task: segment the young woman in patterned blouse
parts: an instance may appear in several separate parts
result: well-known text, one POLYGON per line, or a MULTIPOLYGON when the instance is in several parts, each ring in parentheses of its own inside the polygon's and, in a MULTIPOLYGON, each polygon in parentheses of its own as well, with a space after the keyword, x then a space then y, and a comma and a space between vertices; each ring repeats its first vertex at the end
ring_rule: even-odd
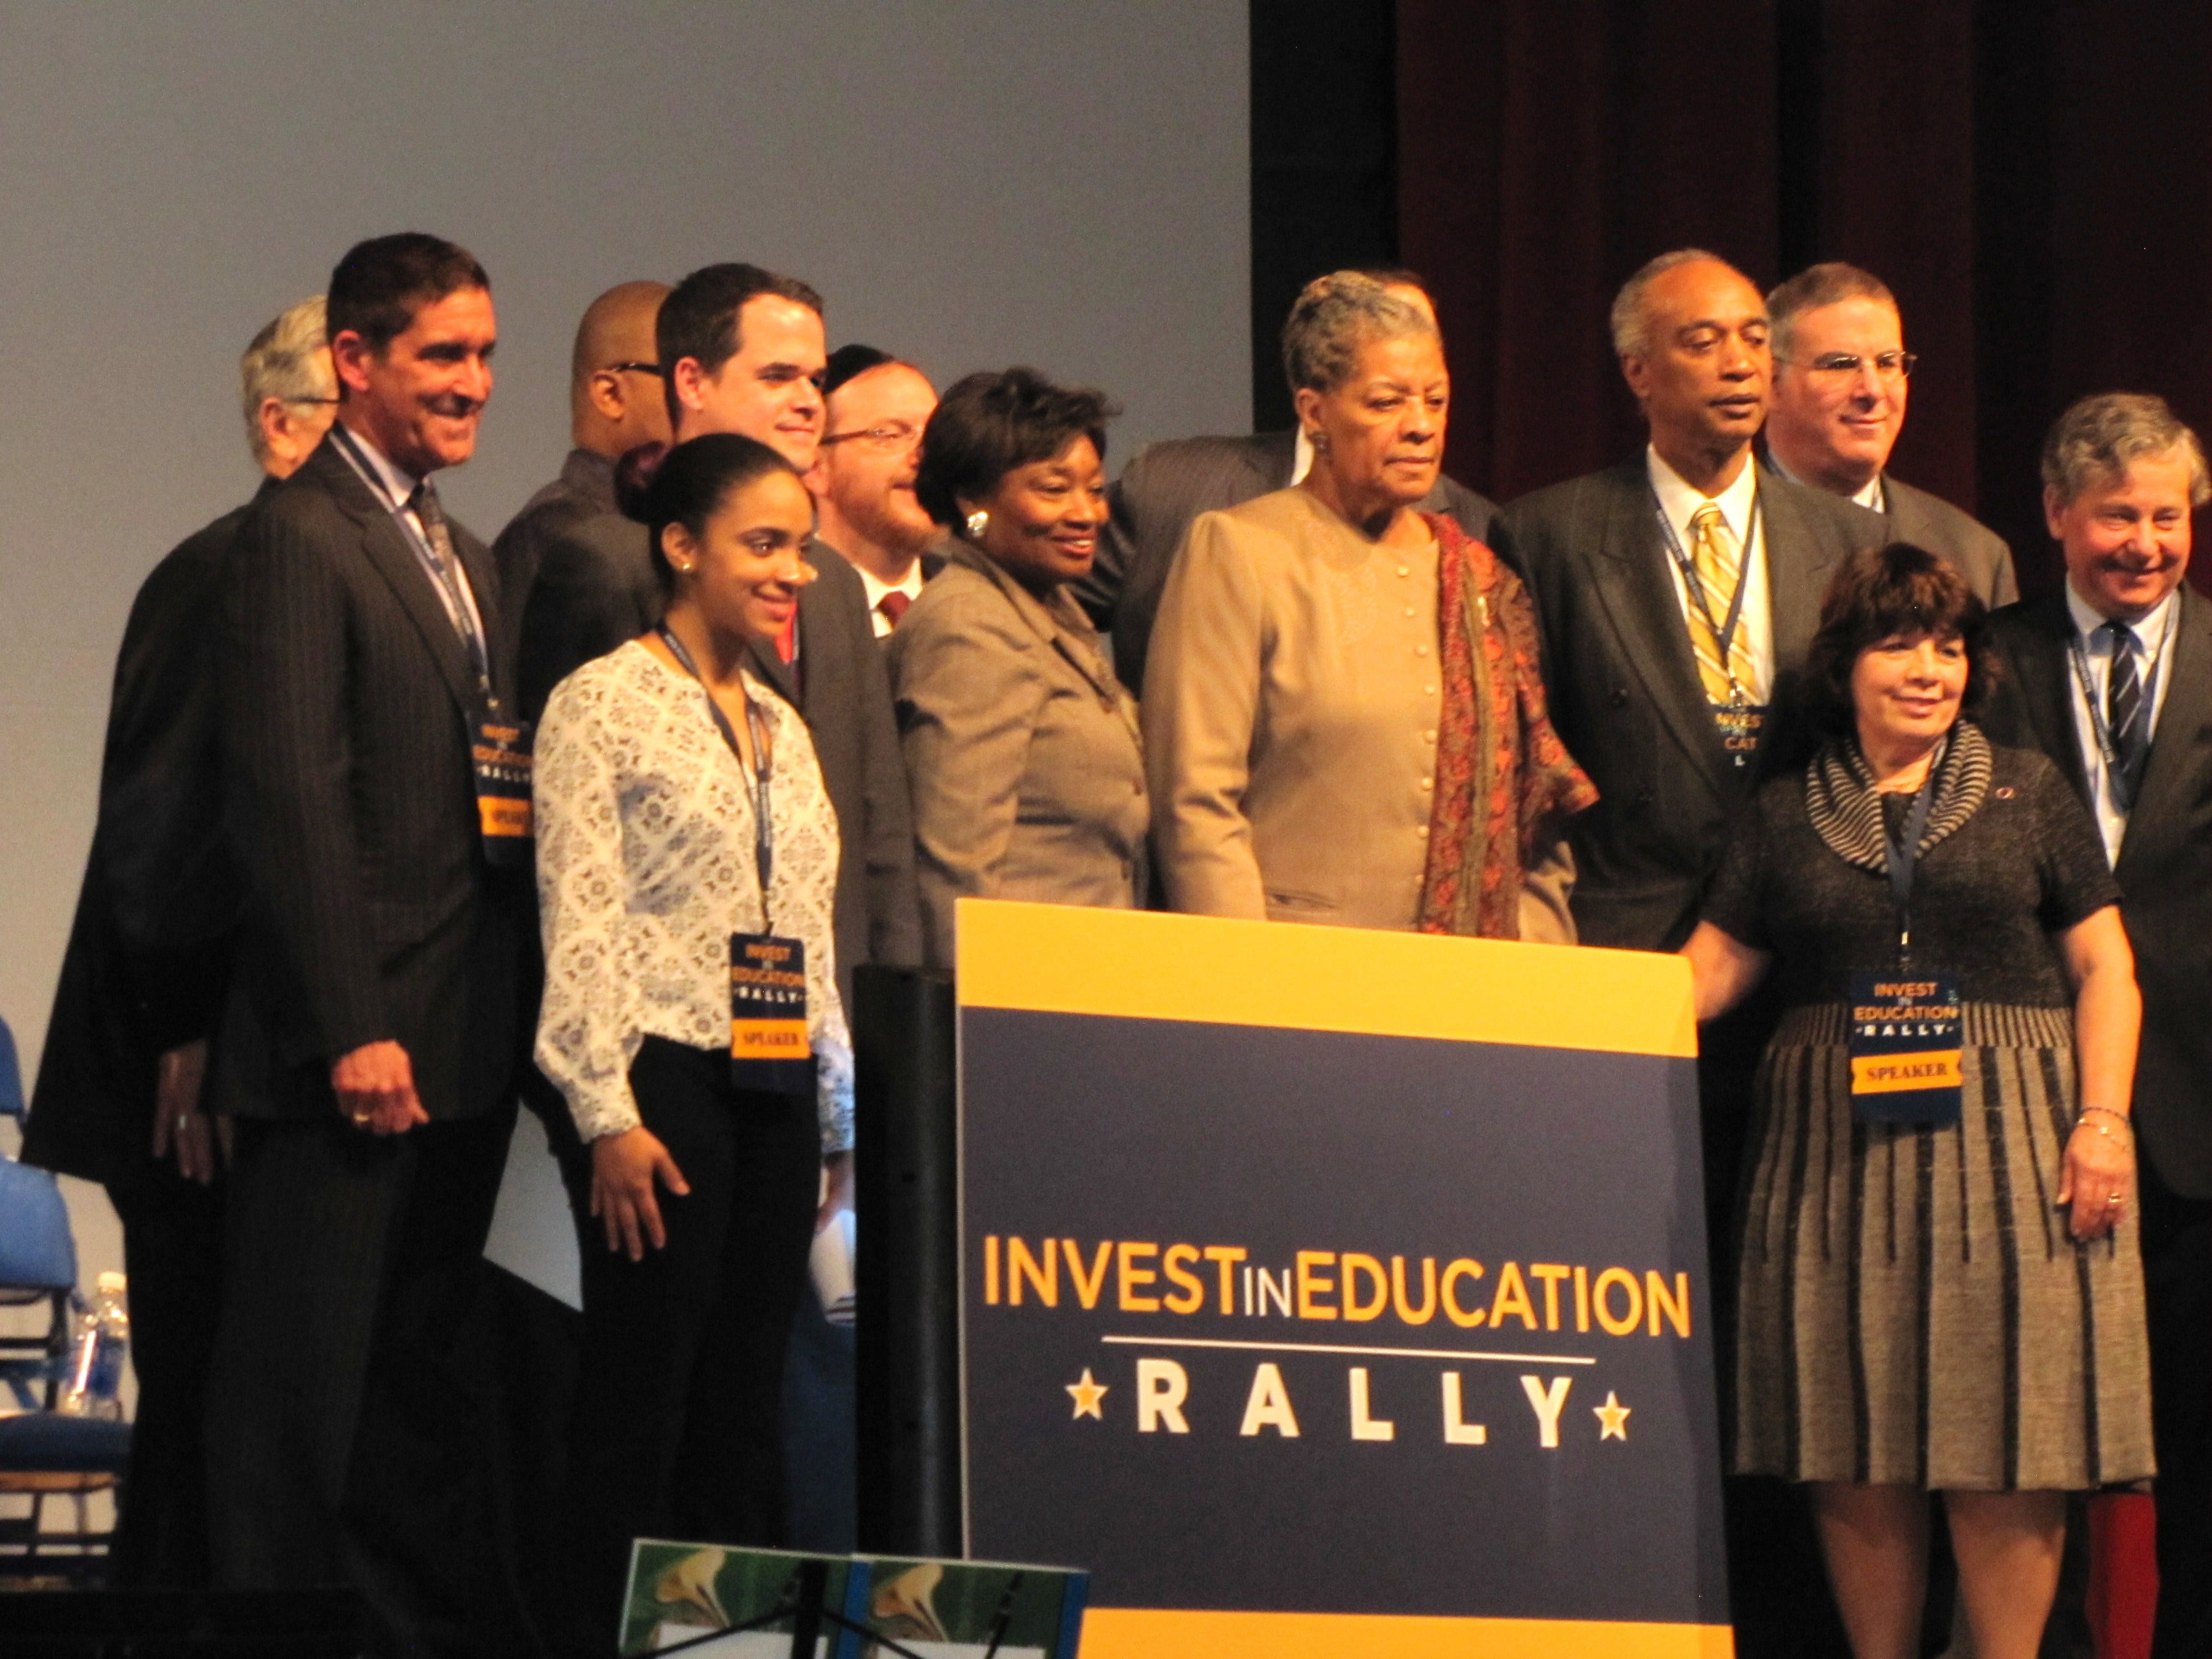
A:
POLYGON ((834 974, 831 921, 838 831, 805 723, 750 668, 755 646, 772 647, 812 574, 800 553, 812 526, 811 500, 792 466, 764 445, 719 434, 670 450, 639 504, 669 604, 661 627, 576 671, 553 690, 537 745, 538 869, 546 978, 535 1057, 566 1098, 591 1161, 589 1217, 581 1217, 585 1332, 572 1443, 569 1561, 578 1632, 612 1628, 631 1538, 654 1534, 745 1544, 775 1541, 782 1356, 806 1270, 824 1158, 842 1186, 851 1146, 852 1056, 834 974), (732 957, 745 939, 772 937, 803 949, 805 1025, 813 1065, 786 1060, 772 1088, 733 1064, 732 957))

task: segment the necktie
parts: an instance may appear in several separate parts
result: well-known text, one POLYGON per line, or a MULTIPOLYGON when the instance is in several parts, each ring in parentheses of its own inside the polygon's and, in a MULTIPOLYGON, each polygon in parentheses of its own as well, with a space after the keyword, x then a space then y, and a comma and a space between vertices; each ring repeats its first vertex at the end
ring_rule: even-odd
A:
POLYGON ((2148 722, 2143 707, 2142 685, 2136 657, 2141 644, 2128 623, 2116 621, 2106 624, 2112 640, 2112 656, 2107 686, 2106 722, 2119 766, 2121 790, 2130 803, 2134 799, 2148 757, 2148 722))
POLYGON ((890 627, 895 629, 911 603, 911 597, 902 591, 893 590, 885 592, 877 603, 876 609, 885 619, 890 627))
POLYGON ((1690 633, 1700 680, 1709 701, 1715 705, 1729 704, 1750 697, 1754 675, 1740 617, 1724 661, 1718 636, 1732 610, 1741 574, 1741 552, 1717 503, 1708 501, 1697 508, 1690 522, 1690 557, 1702 602, 1691 606, 1690 633))
POLYGON ((481 690, 489 690, 489 661, 464 589, 448 526, 434 489, 427 477, 419 483, 406 503, 420 524, 430 553, 433 569, 442 590, 454 625, 467 652, 481 690))

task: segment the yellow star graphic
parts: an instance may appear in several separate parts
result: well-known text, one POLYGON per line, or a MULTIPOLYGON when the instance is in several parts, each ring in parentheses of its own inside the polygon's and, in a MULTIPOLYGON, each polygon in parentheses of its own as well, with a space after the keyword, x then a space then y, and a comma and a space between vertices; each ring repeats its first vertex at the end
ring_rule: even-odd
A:
POLYGON ((1628 1437, 1626 1431, 1626 1420, 1631 1414, 1631 1409, 1620 1405, 1615 1393, 1609 1390, 1605 1405, 1591 1408, 1601 1424, 1601 1440, 1613 1437, 1626 1441, 1628 1437))
POLYGON ((1086 1366, 1079 1382, 1065 1386, 1074 1401, 1073 1417, 1078 1419, 1086 1416, 1103 1422, 1102 1402, 1109 1388, 1095 1382, 1091 1368, 1086 1366))

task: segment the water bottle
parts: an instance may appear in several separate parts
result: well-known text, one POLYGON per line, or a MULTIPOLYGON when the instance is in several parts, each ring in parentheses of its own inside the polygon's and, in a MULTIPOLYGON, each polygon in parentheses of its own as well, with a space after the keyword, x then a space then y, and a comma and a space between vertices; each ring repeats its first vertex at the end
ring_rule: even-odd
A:
POLYGON ((59 1405, 65 1414, 120 1420, 122 1414, 120 1386, 123 1365, 128 1349, 127 1280, 123 1273, 107 1271, 98 1275, 94 1300, 79 1334, 70 1380, 59 1405))

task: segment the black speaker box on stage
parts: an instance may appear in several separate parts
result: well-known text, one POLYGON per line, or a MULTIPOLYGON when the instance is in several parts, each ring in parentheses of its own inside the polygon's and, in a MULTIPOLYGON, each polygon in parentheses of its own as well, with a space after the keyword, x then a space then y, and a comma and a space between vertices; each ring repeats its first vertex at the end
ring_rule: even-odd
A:
POLYGON ((863 965, 856 969, 853 1024, 856 1070, 858 1528, 860 1548, 878 1553, 956 1558, 963 1554, 958 1344, 957 1164, 954 996, 947 975, 863 965))
POLYGON ((0 1595, 0 1654, 9 1659, 362 1659, 369 1653, 367 1607, 350 1589, 273 1592, 112 1591, 65 1592, 27 1591, 0 1595))

